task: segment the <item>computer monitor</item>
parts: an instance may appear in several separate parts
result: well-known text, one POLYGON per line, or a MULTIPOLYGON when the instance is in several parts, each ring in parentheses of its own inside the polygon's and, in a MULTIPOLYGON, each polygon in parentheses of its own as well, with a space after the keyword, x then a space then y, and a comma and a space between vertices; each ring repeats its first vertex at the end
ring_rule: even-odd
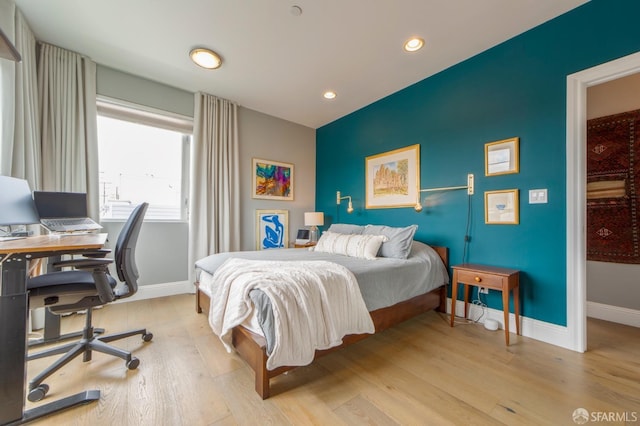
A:
POLYGON ((30 187, 27 181, 22 179, 5 176, 0 176, 0 226, 25 225, 39 223, 40 219, 34 204, 30 187))
POLYGON ((87 217, 87 198, 86 193, 66 192, 56 192, 34 191, 33 198, 39 215, 41 219, 70 218, 83 218, 87 217))

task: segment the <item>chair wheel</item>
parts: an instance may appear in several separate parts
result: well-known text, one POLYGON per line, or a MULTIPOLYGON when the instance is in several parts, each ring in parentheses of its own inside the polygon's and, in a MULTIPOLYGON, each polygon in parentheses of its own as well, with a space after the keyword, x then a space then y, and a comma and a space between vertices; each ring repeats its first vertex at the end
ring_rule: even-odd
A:
POLYGON ((36 402, 41 400, 45 397, 49 390, 49 386, 46 384, 42 384, 29 391, 28 398, 28 400, 32 402, 36 402))
POLYGON ((140 363, 139 359, 138 359, 134 357, 126 363, 127 368, 130 370, 134 370, 138 367, 140 363))
POLYGON ((153 336, 153 334, 151 333, 147 333, 142 335, 142 338, 144 342, 148 342, 152 340, 153 336))

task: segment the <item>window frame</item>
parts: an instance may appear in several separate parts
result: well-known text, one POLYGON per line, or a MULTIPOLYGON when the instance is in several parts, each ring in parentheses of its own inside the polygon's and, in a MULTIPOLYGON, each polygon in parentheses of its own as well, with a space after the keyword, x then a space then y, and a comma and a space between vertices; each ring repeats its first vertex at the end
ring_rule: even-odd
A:
MULTIPOLYGON (((181 202, 179 219, 167 219, 145 218, 145 222, 187 223, 189 218, 190 169, 191 163, 190 154, 193 135, 193 118, 179 114, 104 96, 98 96, 96 101, 97 115, 110 118, 182 133, 182 145, 181 150, 182 154, 181 165, 181 202)), ((99 218, 102 223, 114 223, 125 222, 127 218, 99 218)))

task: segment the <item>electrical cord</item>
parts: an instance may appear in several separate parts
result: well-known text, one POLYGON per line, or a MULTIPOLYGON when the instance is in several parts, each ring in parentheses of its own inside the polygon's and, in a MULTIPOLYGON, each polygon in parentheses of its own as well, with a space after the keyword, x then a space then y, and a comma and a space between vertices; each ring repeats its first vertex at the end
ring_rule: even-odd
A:
POLYGON ((467 218, 465 230, 464 243, 463 248, 462 263, 466 263, 467 251, 468 246, 470 239, 470 234, 469 236, 470 231, 471 217, 471 195, 468 195, 467 218))
MULTIPOLYGON (((469 234, 470 230, 472 217, 471 200, 471 195, 468 195, 467 200, 467 218, 466 222, 464 239, 462 261, 461 263, 466 263, 467 259, 467 253, 468 245, 471 239, 469 234)), ((476 324, 484 315, 484 308, 483 313, 480 318, 474 321, 464 317, 458 316, 454 319, 454 323, 459 324, 476 324)), ((488 306, 479 301, 485 309, 488 306)), ((477 304, 475 300, 472 304, 477 304)), ((453 300, 452 303, 456 303, 453 300)), ((445 319, 444 317, 441 318, 445 319)))
MULTIPOLYGON (((480 292, 480 288, 478 288, 477 298, 471 302, 474 306, 478 306, 482 309, 481 313, 479 317, 475 319, 468 318, 456 315, 454 320, 454 324, 461 325, 478 324, 487 314, 488 305, 483 301, 482 302, 482 297, 480 292)), ((448 321, 447 317, 450 317, 450 314, 440 314, 441 318, 445 321, 448 321)))
POLYGON ((474 323, 478 323, 485 316, 487 312, 488 305, 481 300, 482 293, 480 293, 480 289, 478 286, 477 297, 472 303, 476 306, 479 306, 482 310, 482 312, 478 318, 474 320, 472 320, 474 323))

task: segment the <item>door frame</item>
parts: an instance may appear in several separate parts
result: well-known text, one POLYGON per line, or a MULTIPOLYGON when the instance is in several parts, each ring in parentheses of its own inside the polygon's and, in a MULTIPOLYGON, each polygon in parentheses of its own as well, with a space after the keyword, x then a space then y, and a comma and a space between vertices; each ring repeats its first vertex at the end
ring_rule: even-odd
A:
POLYGON ((638 52, 567 76, 567 128, 566 151, 566 216, 567 238, 566 246, 567 326, 569 345, 574 351, 583 352, 587 350, 586 308, 586 163, 587 88, 596 85, 640 72, 640 52, 638 52))

